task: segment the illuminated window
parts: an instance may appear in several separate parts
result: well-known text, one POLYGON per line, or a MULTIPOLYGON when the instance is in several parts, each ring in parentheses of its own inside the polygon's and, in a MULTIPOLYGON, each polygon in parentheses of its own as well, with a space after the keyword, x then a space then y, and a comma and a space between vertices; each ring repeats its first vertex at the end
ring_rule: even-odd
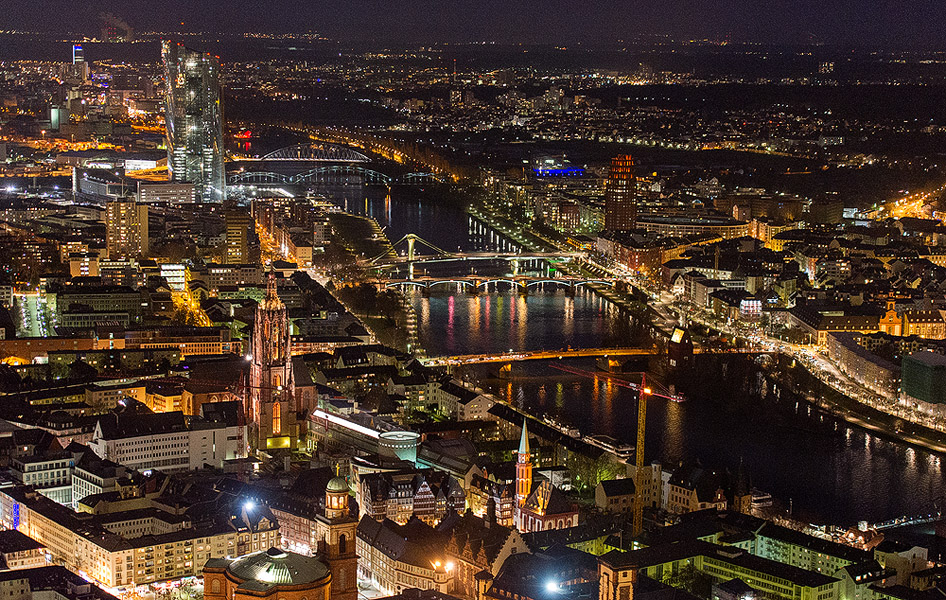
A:
POLYGON ((280 434, 281 430, 281 408, 279 402, 273 404, 273 409, 272 430, 274 435, 280 434))

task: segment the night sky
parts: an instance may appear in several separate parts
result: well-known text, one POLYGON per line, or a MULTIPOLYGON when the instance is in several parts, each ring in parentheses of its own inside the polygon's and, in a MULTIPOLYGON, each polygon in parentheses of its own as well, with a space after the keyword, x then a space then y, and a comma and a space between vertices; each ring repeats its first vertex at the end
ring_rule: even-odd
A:
POLYGON ((181 30, 180 21, 185 31, 264 32, 312 30, 334 38, 353 41, 378 40, 389 42, 446 42, 493 41, 501 43, 609 43, 653 35, 670 35, 677 39, 706 38, 769 43, 820 43, 891 48, 903 47, 946 48, 946 3, 942 0, 913 0, 897 2, 889 0, 630 0, 549 0, 541 1, 527 0, 298 0, 292 1, 202 0, 3 0, 0 15, 0 29, 10 28, 88 34, 97 32, 96 17, 101 11, 111 11, 139 30, 181 30))

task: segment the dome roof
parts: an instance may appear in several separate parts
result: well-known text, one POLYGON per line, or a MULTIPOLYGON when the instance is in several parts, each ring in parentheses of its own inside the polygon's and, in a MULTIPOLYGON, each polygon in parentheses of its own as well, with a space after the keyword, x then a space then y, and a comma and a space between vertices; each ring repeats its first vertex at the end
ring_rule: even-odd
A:
POLYGON ((274 548, 265 551, 256 552, 236 559, 229 566, 230 573, 245 582, 253 581, 274 585, 297 585, 317 582, 329 576, 329 571, 325 564, 313 557, 308 557, 274 548))
POLYGON ((346 479, 338 476, 331 479, 328 483, 326 488, 328 492, 333 492, 340 493, 338 492, 350 493, 350 487, 346 479))

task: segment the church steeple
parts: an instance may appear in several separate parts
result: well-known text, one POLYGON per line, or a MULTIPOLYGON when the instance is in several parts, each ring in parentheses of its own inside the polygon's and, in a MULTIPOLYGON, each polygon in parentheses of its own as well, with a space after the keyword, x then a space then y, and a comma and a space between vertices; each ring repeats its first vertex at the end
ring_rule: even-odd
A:
POLYGON ((524 506, 532 490, 532 467, 531 454, 529 444, 529 437, 526 420, 524 418, 519 448, 517 455, 516 474, 516 503, 518 509, 524 506))
POLYGON ((524 417, 518 453, 519 456, 526 455, 527 457, 530 453, 529 444, 529 439, 527 427, 527 422, 524 417))

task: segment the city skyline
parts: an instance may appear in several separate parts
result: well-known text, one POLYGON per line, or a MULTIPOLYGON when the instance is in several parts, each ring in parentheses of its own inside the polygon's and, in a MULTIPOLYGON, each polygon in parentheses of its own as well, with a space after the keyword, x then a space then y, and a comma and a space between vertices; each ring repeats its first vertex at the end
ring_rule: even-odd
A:
MULTIPOLYGON (((300 4, 170 0, 160 5, 106 0, 59 14, 52 0, 45 34, 0 28, 0 595, 15 600, 877 600, 943 600, 946 584, 946 63, 935 48, 943 26, 938 5, 763 3, 670 1, 634 3, 497 2, 300 4)), ((18 8, 9 18, 37 23, 18 8)))

